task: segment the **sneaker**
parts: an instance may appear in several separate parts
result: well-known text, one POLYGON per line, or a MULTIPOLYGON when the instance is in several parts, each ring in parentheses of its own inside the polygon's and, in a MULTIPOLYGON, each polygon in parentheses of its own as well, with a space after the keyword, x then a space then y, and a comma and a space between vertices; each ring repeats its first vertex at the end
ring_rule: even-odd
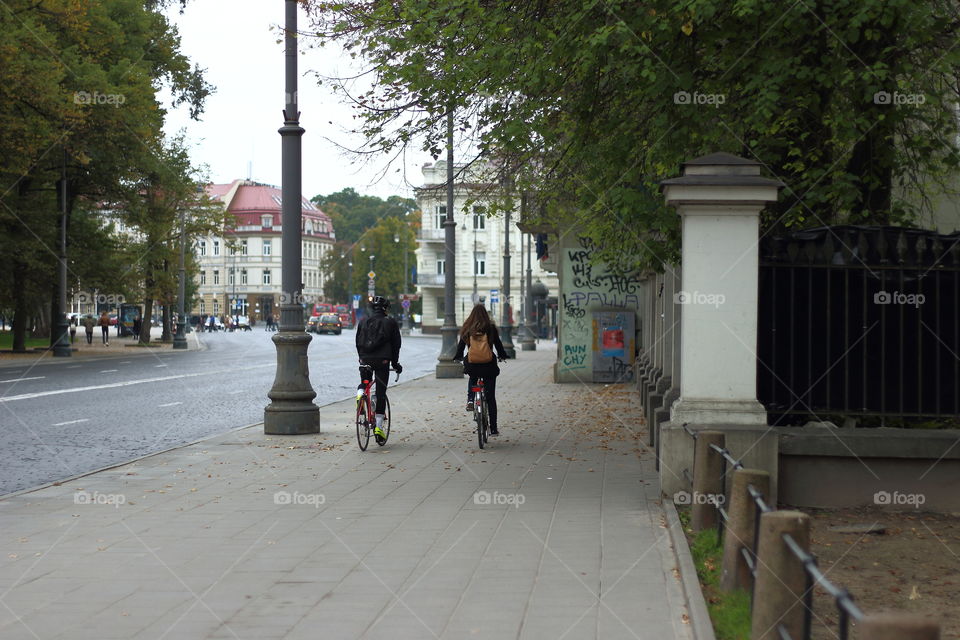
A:
POLYGON ((469 412, 473 412, 474 410, 474 402, 471 401, 466 404, 466 411, 469 412))
POLYGON ((492 436, 498 436, 499 434, 498 428, 494 426, 490 428, 489 435, 492 436))
POLYGON ((381 427, 375 427, 374 431, 374 435, 378 438, 383 440, 386 436, 386 435, 382 429, 381 427))

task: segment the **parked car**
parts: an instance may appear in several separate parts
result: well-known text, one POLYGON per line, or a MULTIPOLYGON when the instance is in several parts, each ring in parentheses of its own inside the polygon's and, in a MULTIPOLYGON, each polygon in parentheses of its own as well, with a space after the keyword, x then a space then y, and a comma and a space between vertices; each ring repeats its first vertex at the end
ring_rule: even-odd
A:
POLYGON ((249 317, 241 315, 242 316, 230 316, 233 322, 232 327, 233 330, 239 330, 252 331, 252 328, 250 324, 249 317))
POLYGON ((315 329, 316 333, 332 333, 338 335, 340 335, 342 331, 342 325, 339 316, 332 314, 325 314, 320 316, 315 329))

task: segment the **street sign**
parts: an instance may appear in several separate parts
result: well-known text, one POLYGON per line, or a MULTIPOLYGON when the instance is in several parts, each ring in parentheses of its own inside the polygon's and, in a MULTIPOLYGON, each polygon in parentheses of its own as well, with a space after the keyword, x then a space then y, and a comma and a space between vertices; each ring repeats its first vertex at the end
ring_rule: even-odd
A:
POLYGON ((491 289, 490 291, 490 295, 493 296, 497 296, 499 292, 499 290, 497 289, 491 289))
POLYGON ((409 300, 405 299, 401 302, 401 304, 402 308, 406 310, 410 309, 411 304, 409 300))
POLYGON ((375 272, 371 270, 367 275, 368 275, 368 278, 373 279, 376 277, 376 273, 375 272))
POLYGON ((375 280, 372 278, 371 277, 368 281, 368 287, 374 287, 375 285, 375 280))
POLYGON ((497 303, 499 302, 499 298, 497 297, 491 296, 490 301, 492 303, 497 303))
POLYGON ((359 296, 355 296, 353 301, 352 302, 352 308, 355 309, 359 309, 360 304, 359 303, 359 296))

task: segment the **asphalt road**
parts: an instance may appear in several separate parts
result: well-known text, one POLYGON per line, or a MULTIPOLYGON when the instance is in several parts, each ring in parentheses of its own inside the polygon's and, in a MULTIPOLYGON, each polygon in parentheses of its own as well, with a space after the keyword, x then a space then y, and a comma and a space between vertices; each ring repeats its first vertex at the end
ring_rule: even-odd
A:
MULTIPOLYGON (((257 330, 250 332, 200 334, 204 350, 151 353, 129 348, 122 355, 12 363, 0 365, 0 495, 55 481, 261 421, 275 373, 276 351, 268 333, 257 330)), ((359 381, 353 331, 344 331, 341 336, 326 335, 314 336, 309 349, 311 381, 317 393, 316 403, 321 406, 353 395, 359 381)), ((405 368, 399 384, 433 371, 440 345, 438 337, 410 337, 404 341, 400 359, 405 368)), ((332 428, 321 412, 321 430, 332 428)))

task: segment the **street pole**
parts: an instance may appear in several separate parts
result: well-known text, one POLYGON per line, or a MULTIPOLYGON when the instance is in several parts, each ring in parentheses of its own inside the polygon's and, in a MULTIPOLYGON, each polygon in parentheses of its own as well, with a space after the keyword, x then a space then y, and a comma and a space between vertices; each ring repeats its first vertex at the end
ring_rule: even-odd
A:
POLYGON ((510 236, 511 210, 509 209, 504 213, 505 229, 503 263, 504 272, 502 290, 503 301, 502 310, 502 342, 506 356, 510 358, 516 358, 516 352, 512 337, 513 328, 511 318, 510 295, 511 262, 510 249, 510 236))
MULTIPOLYGON (((526 241, 526 252, 527 262, 525 294, 524 301, 524 330, 522 333, 520 342, 522 351, 531 351, 536 350, 536 342, 531 326, 532 298, 531 290, 532 286, 532 277, 531 254, 532 234, 528 233, 526 241)), ((525 219, 527 200, 526 194, 521 195, 521 218, 525 219)), ((521 254, 521 271, 523 257, 521 254)))
POLYGON ((264 433, 270 435, 293 435, 319 432, 319 408, 312 402, 316 395, 309 380, 308 349, 311 337, 305 330, 301 304, 302 296, 301 270, 302 266, 301 245, 302 192, 301 177, 301 146, 304 129, 299 126, 297 50, 297 0, 285 0, 285 94, 284 125, 278 130, 282 140, 282 208, 281 269, 282 273, 281 314, 279 331, 272 336, 277 352, 277 367, 273 386, 268 394, 272 402, 264 409, 264 433))
MULTIPOLYGON (((185 335, 185 208, 182 207, 180 215, 180 248, 178 278, 178 314, 177 318, 176 331, 173 342, 173 349, 187 349, 188 345, 185 335)), ((141 318, 141 331, 144 322, 141 318)), ((149 329, 149 322, 147 326, 149 329)))
POLYGON ((454 217, 454 167, 453 140, 454 122, 453 106, 451 103, 447 116, 447 173, 446 196, 446 217, 443 225, 445 230, 445 248, 444 279, 445 283, 444 300, 445 306, 444 323, 441 329, 442 344, 436 369, 436 378, 462 378, 463 374, 462 366, 453 360, 456 354, 458 330, 455 309, 455 273, 456 269, 455 248, 455 237, 456 223, 454 217))
POLYGON ((477 277, 477 231, 475 214, 474 212, 473 229, 473 304, 475 305, 479 303, 479 299, 477 277))
POLYGON ((53 351, 53 357, 72 357, 72 352, 68 336, 69 326, 66 307, 67 303, 67 261, 66 246, 67 224, 67 190, 66 167, 66 150, 64 145, 62 157, 60 200, 61 207, 60 252, 59 260, 58 315, 54 331, 55 339, 53 351))

